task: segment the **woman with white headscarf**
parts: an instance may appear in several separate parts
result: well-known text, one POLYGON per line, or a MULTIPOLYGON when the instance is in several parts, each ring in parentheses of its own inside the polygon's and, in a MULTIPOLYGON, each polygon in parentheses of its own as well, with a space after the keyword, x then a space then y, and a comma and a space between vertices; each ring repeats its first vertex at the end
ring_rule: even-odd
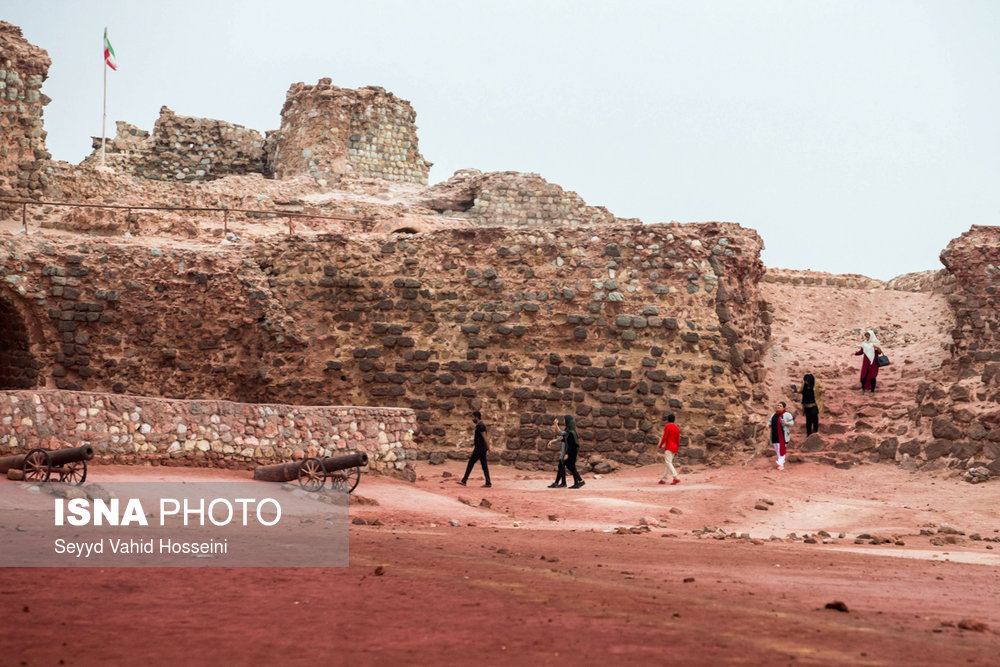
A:
POLYGON ((863 356, 861 371, 861 380, 862 392, 870 389, 873 394, 875 391, 876 383, 879 367, 877 362, 878 356, 882 354, 880 344, 873 330, 867 330, 864 334, 860 349, 854 354, 863 356))

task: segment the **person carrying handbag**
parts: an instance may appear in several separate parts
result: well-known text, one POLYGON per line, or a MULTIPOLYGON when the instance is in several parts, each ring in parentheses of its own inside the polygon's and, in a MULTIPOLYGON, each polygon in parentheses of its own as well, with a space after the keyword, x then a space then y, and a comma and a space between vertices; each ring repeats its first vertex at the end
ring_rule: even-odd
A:
MULTIPOLYGON (((876 381, 880 365, 879 357, 883 356, 880 344, 873 330, 867 330, 864 334, 860 349, 854 354, 863 356, 861 371, 861 380, 862 392, 869 390, 874 394, 876 386, 876 381)), ((882 365, 886 365, 888 361, 887 357, 885 361, 882 365)))

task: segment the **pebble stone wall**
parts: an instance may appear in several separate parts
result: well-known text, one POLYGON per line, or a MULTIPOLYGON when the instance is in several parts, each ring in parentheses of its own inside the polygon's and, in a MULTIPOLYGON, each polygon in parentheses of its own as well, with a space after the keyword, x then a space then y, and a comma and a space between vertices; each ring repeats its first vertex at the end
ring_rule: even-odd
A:
POLYGON ((243 468, 316 456, 332 456, 355 451, 368 452, 372 471, 398 472, 407 468, 406 449, 410 448, 415 421, 412 409, 248 404, 217 400, 199 401, 171 400, 136 396, 54 390, 24 391, 0 391, 0 455, 23 453, 33 448, 57 449, 88 444, 95 446, 97 463, 145 463, 243 468))
POLYGON ((453 217, 467 218, 482 226, 511 226, 575 228, 581 226, 635 223, 639 220, 618 219, 604 207, 590 206, 575 192, 563 190, 559 185, 548 182, 538 174, 508 171, 483 173, 473 168, 457 171, 449 180, 431 187, 423 194, 421 203, 429 208, 453 217))
MULTIPOLYGON (((263 136, 257 131, 219 120, 177 115, 164 105, 154 126, 152 135, 125 122, 117 122, 117 136, 105 141, 105 160, 107 165, 145 179, 189 182, 210 180, 236 174, 263 173, 267 171, 263 136)), ((93 137, 94 152, 83 163, 96 166, 100 161, 101 137, 93 137)))
POLYGON ((323 78, 315 85, 294 83, 287 92, 280 129, 267 135, 270 168, 278 179, 305 173, 319 179, 335 179, 344 174, 426 185, 430 164, 419 152, 415 120, 416 114, 409 102, 401 99, 380 87, 370 86, 354 90, 332 86, 330 78, 323 78))
POLYGON ((38 197, 46 187, 48 178, 45 168, 51 156, 46 149, 42 117, 43 109, 51 100, 40 91, 51 62, 46 52, 24 40, 21 29, 0 20, 0 196, 15 197, 38 197))

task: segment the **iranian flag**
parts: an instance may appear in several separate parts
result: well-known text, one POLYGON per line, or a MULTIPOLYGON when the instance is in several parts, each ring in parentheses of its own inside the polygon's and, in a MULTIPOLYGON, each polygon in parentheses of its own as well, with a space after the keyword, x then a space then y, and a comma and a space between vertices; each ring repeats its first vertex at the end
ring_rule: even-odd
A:
POLYGON ((117 71, 117 63, 114 50, 107 36, 107 29, 104 30, 104 54, 105 64, 113 70, 117 71))

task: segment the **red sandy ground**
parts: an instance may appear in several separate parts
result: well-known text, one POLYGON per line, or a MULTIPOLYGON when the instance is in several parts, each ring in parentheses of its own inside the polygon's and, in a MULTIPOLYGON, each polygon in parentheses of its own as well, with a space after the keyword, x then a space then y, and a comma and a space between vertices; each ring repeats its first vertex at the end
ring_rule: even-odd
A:
MULTIPOLYGON (((972 486, 947 473, 911 473, 892 465, 861 466, 849 471, 806 463, 778 472, 758 457, 745 466, 689 469, 679 486, 657 486, 658 466, 589 478, 583 490, 546 489, 551 474, 494 467, 494 489, 481 489, 478 470, 466 489, 442 473, 462 474, 460 464, 419 465, 416 485, 366 474, 356 492, 378 504, 352 503, 351 515, 384 525, 351 525, 351 567, 334 569, 0 569, 0 620, 3 626, 2 664, 468 664, 626 664, 996 664, 1000 658, 999 543, 969 540, 972 532, 991 538, 998 536, 997 482, 972 486), (968 533, 959 544, 936 548, 919 531, 924 524, 944 522, 968 533), (762 538, 761 545, 736 538, 717 540, 691 532, 707 525, 762 538), (770 537, 821 531, 833 534, 832 544, 770 541, 770 537), (853 537, 861 532, 899 536, 905 545, 855 545, 853 537), (616 526, 636 526, 643 517, 662 524, 643 534, 615 534, 616 526), (965 618, 989 626, 980 631, 957 627, 965 618), (846 603, 848 613, 823 608, 834 600, 846 603), (761 497, 774 503, 767 512, 753 509, 761 497), (477 507, 485 497, 493 507, 477 507)), ((94 466, 92 480, 247 477, 249 473, 94 466)))

